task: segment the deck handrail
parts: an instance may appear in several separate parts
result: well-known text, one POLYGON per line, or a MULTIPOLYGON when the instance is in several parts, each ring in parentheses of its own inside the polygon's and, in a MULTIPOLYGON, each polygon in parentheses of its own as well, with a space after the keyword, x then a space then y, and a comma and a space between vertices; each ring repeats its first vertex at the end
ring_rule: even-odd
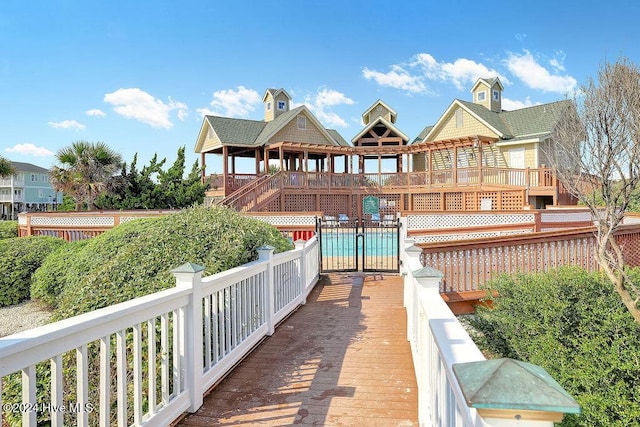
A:
POLYGON ((273 334, 276 325, 298 306, 305 303, 308 295, 319 279, 318 242, 314 237, 306 242, 297 242, 294 250, 274 255, 271 247, 259 248, 259 260, 202 279, 202 267, 187 264, 173 271, 176 278, 176 287, 23 332, 0 338, 0 406, 6 414, 12 408, 22 409, 22 426, 36 426, 38 412, 49 411, 53 426, 67 425, 63 415, 73 411, 81 427, 91 424, 110 425, 115 419, 119 425, 169 425, 186 410, 194 411, 202 404, 203 394, 249 352, 264 336, 273 334), (21 373, 21 396, 18 402, 1 401, 3 385, 7 384, 6 375, 21 373), (51 373, 50 395, 44 397, 45 406, 38 406, 36 399, 36 370, 40 376, 43 370, 51 373), (76 385, 75 401, 70 404, 64 379, 76 385), (66 378, 69 359, 75 368, 75 378, 66 378), (132 392, 134 402, 127 402, 132 392))

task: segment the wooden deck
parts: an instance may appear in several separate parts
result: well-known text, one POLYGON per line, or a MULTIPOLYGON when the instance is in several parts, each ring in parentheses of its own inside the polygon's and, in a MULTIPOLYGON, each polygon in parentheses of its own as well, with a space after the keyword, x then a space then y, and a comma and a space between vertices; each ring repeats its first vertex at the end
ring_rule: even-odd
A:
POLYGON ((410 426, 417 425, 417 386, 406 329, 406 313, 402 304, 403 290, 401 277, 374 275, 336 275, 324 276, 309 297, 308 302, 278 327, 274 335, 268 338, 237 367, 205 398, 203 408, 181 420, 179 426, 317 425, 340 426, 410 426))

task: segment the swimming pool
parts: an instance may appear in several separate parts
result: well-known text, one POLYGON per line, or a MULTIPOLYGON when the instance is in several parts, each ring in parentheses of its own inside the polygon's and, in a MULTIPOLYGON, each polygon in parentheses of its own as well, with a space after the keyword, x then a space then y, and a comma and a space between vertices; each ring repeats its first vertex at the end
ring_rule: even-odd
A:
POLYGON ((336 229, 328 232, 324 229, 320 237, 320 239, 323 257, 334 256, 343 257, 356 256, 356 248, 359 256, 397 256, 398 252, 398 236, 396 230, 365 231, 364 233, 357 233, 336 229))

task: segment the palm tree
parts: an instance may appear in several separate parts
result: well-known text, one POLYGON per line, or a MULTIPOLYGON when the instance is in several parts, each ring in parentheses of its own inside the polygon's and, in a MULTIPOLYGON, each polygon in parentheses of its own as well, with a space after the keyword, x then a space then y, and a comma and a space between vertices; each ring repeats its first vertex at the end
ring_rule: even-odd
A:
POLYGON ((1 156, 0 157, 0 177, 4 177, 11 176, 14 172, 15 174, 15 169, 10 161, 5 158, 1 156))
POLYGON ((89 210, 95 209, 95 200, 100 193, 109 190, 114 181, 114 175, 120 170, 122 161, 121 155, 102 142, 91 143, 84 141, 75 141, 71 146, 60 149, 56 154, 56 158, 61 166, 54 166, 51 171, 51 183, 56 191, 61 191, 73 197, 76 203, 76 210, 80 210, 82 204, 86 203, 89 210))

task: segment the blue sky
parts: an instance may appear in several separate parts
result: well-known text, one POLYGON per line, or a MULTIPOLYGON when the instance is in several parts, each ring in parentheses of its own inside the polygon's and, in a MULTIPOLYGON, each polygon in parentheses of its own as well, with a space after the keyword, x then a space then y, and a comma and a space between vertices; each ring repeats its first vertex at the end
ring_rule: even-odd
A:
MULTIPOLYGON (((600 64, 623 56, 640 65, 640 36, 636 30, 640 2, 632 1, 443 1, 240 1, 137 1, 43 0, 30 2, 7 0, 0 2, 0 156, 49 168, 55 163, 55 152, 77 140, 104 141, 130 161, 137 152, 142 166, 156 153, 172 162, 179 146, 185 146, 190 164, 199 157, 192 151, 202 122, 203 113, 262 120, 262 97, 266 88, 286 88, 296 106, 305 102, 325 126, 338 130, 347 141, 362 129, 361 114, 379 98, 398 112, 397 127, 413 139, 424 126, 435 123, 454 98, 471 100, 470 88, 478 77, 499 76, 505 86, 503 108, 512 109, 563 99, 598 71, 600 64)), ((208 155, 207 173, 219 171, 219 161, 208 155)))

